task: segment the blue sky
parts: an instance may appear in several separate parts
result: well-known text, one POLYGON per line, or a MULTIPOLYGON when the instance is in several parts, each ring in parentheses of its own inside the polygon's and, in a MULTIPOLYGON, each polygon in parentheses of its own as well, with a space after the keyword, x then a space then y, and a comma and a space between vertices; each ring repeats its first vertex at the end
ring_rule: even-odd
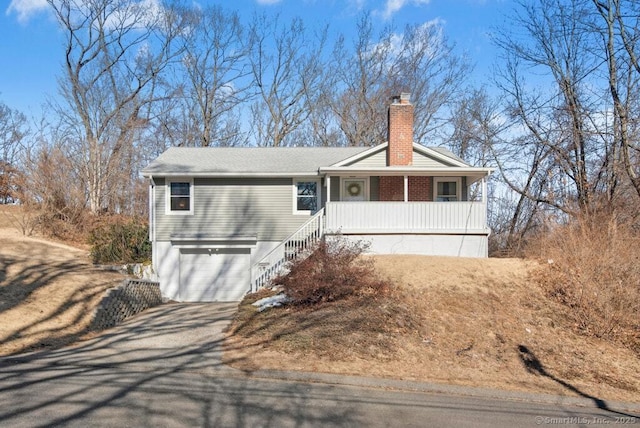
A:
MULTIPOLYGON (((279 12, 285 18, 297 16, 303 19, 308 26, 328 23, 331 32, 341 32, 348 37, 353 36, 359 14, 363 11, 370 11, 375 25, 380 29, 389 24, 393 24, 399 32, 407 24, 420 24, 438 19, 442 24, 447 38, 456 44, 458 52, 466 52, 477 66, 474 73, 469 76, 469 83, 478 85, 488 80, 492 65, 496 59, 496 52, 490 43, 489 35, 504 19, 512 7, 511 0, 231 0, 214 2, 226 8, 238 11, 243 18, 248 19, 254 11, 279 12)), ((30 116, 40 117, 42 104, 57 94, 57 76, 61 74, 63 57, 62 35, 55 22, 45 0, 3 0, 0 16, 0 101, 13 109, 17 109, 30 116)), ((199 4, 208 4, 206 0, 201 0, 199 4)))

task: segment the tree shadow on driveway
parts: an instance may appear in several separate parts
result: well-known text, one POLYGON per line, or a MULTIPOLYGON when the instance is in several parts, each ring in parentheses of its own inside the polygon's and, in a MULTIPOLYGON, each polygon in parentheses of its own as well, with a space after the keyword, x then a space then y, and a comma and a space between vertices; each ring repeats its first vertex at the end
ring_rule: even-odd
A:
POLYGON ((359 424, 352 405, 331 409, 309 409, 306 403, 310 393, 303 384, 283 389, 278 382, 256 382, 241 372, 223 365, 221 356, 224 330, 234 316, 237 304, 174 304, 153 308, 94 338, 71 347, 0 359, 0 425, 23 426, 81 426, 85 425, 170 426, 277 426, 276 421, 288 420, 290 425, 335 425, 337 421, 348 425, 359 424))

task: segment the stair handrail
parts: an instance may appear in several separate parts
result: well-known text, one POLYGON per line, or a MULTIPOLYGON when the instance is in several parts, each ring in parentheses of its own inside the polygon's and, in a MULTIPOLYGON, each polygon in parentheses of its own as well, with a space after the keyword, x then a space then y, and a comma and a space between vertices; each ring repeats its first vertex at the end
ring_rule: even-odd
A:
POLYGON ((295 231, 270 251, 256 263, 252 265, 251 274, 251 291, 254 292, 263 287, 275 276, 283 270, 287 262, 297 257, 321 239, 324 233, 324 208, 322 208, 311 217, 295 231), (276 259, 269 262, 269 259, 276 254, 283 254, 276 259))

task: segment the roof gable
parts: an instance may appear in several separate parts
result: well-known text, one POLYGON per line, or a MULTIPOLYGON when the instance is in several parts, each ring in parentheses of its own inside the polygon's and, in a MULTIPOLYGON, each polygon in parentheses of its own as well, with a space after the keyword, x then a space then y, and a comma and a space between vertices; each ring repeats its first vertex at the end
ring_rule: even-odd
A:
MULTIPOLYGON (((465 162, 447 149, 442 147, 428 147, 415 143, 413 145, 413 162, 411 166, 420 167, 432 167, 436 168, 443 167, 469 167, 470 165, 465 162)), ((350 157, 330 166, 335 167, 381 168, 387 166, 387 153, 388 143, 384 143, 350 157)))
POLYGON ((336 167, 349 166, 355 166, 359 162, 367 158, 372 157, 379 157, 381 152, 386 160, 386 150, 389 144, 385 142, 385 143, 369 148, 358 153, 348 158, 342 160, 330 166, 336 167))
POLYGON ((444 166, 457 167, 470 167, 470 165, 444 147, 426 147, 414 142, 413 147, 414 158, 413 156, 413 166, 435 166, 440 167, 444 166), (417 153, 420 156, 416 156, 417 153))

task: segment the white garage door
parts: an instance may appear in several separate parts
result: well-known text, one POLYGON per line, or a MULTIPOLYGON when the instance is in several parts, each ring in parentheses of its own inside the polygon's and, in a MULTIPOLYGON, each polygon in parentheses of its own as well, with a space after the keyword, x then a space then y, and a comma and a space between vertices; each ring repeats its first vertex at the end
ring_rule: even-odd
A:
POLYGON ((195 249, 182 249, 180 255, 180 279, 179 300, 184 301, 239 301, 250 288, 250 249, 227 249, 211 250, 211 254, 207 250, 195 249))

